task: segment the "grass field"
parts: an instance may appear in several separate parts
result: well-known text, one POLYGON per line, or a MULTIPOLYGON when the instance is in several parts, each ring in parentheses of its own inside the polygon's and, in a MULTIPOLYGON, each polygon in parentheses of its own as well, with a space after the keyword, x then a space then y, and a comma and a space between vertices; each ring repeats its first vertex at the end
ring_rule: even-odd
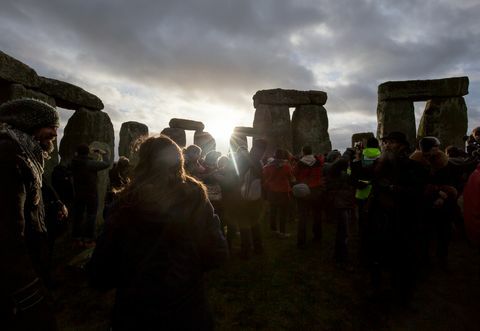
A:
MULTIPOLYGON (((367 272, 358 265, 356 257, 356 229, 353 225, 350 243, 353 270, 347 271, 336 267, 333 261, 333 250, 335 226, 327 221, 324 225, 324 241, 320 244, 310 243, 305 250, 298 250, 295 245, 295 236, 287 239, 278 239, 270 234, 265 221, 263 225, 265 254, 252 256, 248 261, 238 258, 238 241, 234 246, 231 259, 225 266, 209 273, 206 278, 209 299, 218 330, 478 330, 480 326, 480 258, 477 252, 462 239, 457 239, 451 244, 450 271, 441 270, 433 265, 430 269, 420 272, 414 297, 410 305, 404 306, 385 298, 374 303, 369 300, 369 281, 367 272)), ((75 266, 58 268, 56 274, 60 285, 54 293, 57 303, 59 324, 62 330, 108 330, 109 315, 114 296, 114 292, 100 293, 87 287, 82 270, 78 268, 80 261, 72 261, 75 266)), ((289 223, 289 231, 295 234, 295 223, 289 223)))

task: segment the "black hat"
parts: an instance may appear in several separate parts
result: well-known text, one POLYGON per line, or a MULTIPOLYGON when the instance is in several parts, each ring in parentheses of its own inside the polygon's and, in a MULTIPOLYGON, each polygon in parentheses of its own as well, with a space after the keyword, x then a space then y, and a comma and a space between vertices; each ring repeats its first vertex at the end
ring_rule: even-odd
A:
POLYGON ((397 142, 408 146, 410 145, 406 138, 406 136, 404 133, 395 131, 394 132, 390 132, 388 135, 381 138, 382 141, 388 140, 392 140, 397 142))
POLYGON ((55 108, 44 102, 39 100, 27 98, 23 98, 6 102, 0 105, 0 121, 8 124, 21 131, 31 134, 36 129, 43 127, 59 127, 59 117, 55 108))
POLYGON ((423 137, 419 142, 419 146, 421 151, 424 152, 428 152, 434 147, 438 147, 440 146, 440 142, 438 138, 431 136, 425 136, 427 137, 423 137))

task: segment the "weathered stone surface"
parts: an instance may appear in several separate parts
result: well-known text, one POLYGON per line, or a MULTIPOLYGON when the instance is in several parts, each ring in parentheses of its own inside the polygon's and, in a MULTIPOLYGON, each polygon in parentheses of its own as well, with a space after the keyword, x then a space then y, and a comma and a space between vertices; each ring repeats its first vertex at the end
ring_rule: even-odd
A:
MULTIPOLYGON (((100 148, 108 152, 110 160, 113 161, 114 141, 114 131, 112 123, 109 117, 105 112, 99 111, 92 111, 82 108, 74 112, 74 113, 67 123, 64 130, 64 134, 59 147, 59 153, 63 162, 68 164, 73 159, 76 149, 79 144, 84 143, 100 148)), ((108 173, 108 169, 99 172, 99 207, 97 217, 97 222, 100 226, 103 222, 102 212, 103 210, 103 203, 105 196, 108 173)))
POLYGON ((258 136, 259 134, 259 133, 255 128, 251 127, 235 127, 233 131, 233 134, 239 135, 252 136, 250 137, 258 136))
POLYGON ((248 149, 248 143, 247 136, 245 135, 235 133, 231 135, 230 140, 230 151, 235 152, 239 149, 238 148, 242 146, 248 149))
POLYGON ((148 136, 149 132, 147 125, 138 122, 130 121, 128 122, 122 123, 120 131, 120 135, 118 153, 119 156, 124 156, 130 159, 134 148, 136 147, 136 143, 139 138, 142 137, 148 136))
POLYGON ((202 156, 206 155, 208 152, 216 149, 216 142, 214 138, 207 132, 201 131, 195 131, 194 136, 194 144, 202 148, 202 156))
POLYGON ((275 150, 281 148, 292 152, 292 134, 290 116, 289 107, 285 106, 259 105, 256 110, 253 126, 260 134, 259 138, 263 138, 267 140, 266 156, 270 156, 274 154, 275 150))
POLYGON ((202 131, 203 131, 205 127, 203 123, 201 122, 186 119, 182 119, 174 118, 170 120, 169 125, 170 128, 175 128, 187 130, 202 131))
POLYGON ((186 134, 184 129, 176 128, 164 128, 161 133, 169 137, 174 141, 181 147, 185 147, 186 145, 186 134))
POLYGON ((438 97, 453 97, 462 96, 468 94, 469 81, 468 77, 456 77, 452 78, 429 80, 392 81, 380 84, 378 88, 378 99, 381 101, 396 99, 408 99, 414 101, 423 101, 438 97))
MULTIPOLYGON (((94 141, 103 142, 109 145, 110 152, 114 150, 114 132, 112 123, 109 117, 105 112, 99 111, 92 111, 82 108, 80 110, 76 111, 68 121, 64 130, 64 134, 59 147, 59 151, 61 158, 69 161, 73 158, 77 147, 79 144, 84 143, 90 144, 94 141)), ((113 154, 111 154, 111 158, 113 161, 113 154)))
POLYGON ((401 132, 405 134, 412 148, 414 147, 416 140, 416 132, 414 108, 413 102, 406 100, 394 100, 390 101, 382 101, 377 104, 377 137, 380 139, 389 133, 395 131, 401 132))
POLYGON ((440 140, 442 149, 452 145, 464 150, 465 146, 463 139, 467 132, 468 126, 467 106, 463 97, 457 97, 455 98, 436 98, 428 101, 419 125, 418 132, 418 137, 419 139, 425 136, 435 136, 440 140))
POLYGON ((303 146, 307 145, 311 146, 315 154, 323 154, 331 151, 332 147, 328 132, 328 119, 326 110, 323 106, 313 105, 304 105, 302 106, 298 106, 293 113, 292 120, 293 152, 295 154, 299 154, 303 146))
POLYGON ((9 82, 18 83, 28 87, 35 88, 40 85, 39 78, 36 72, 31 68, 27 65, 8 55, 0 51, 0 80, 4 80, 9 82))
POLYGON ((357 142, 362 142, 363 146, 366 147, 367 141, 369 139, 374 137, 374 134, 371 132, 365 132, 363 133, 356 133, 352 135, 351 142, 351 147, 353 148, 357 142))
POLYGON ((280 89, 271 89, 267 90, 263 90, 257 91, 253 97, 254 103, 255 108, 262 104, 267 105, 283 105, 291 107, 295 107, 301 105, 313 104, 320 105, 324 105, 327 100, 327 94, 322 91, 303 91, 280 89))
POLYGON ((43 93, 30 89, 24 87, 23 85, 14 83, 16 84, 10 84, 7 89, 7 96, 8 100, 13 100, 17 99, 26 98, 31 98, 43 101, 49 104, 54 107, 56 107, 55 99, 43 93))
POLYGON ((39 90, 55 98, 56 102, 59 107, 76 110, 78 110, 83 107, 93 110, 102 110, 104 106, 101 100, 96 96, 75 85, 53 79, 42 77, 40 77, 40 83, 39 90))

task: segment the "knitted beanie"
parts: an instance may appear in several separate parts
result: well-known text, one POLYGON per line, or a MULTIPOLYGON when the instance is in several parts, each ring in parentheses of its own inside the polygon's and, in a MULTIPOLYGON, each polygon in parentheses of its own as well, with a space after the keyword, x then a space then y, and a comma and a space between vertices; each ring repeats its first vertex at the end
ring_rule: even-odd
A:
POLYGON ((59 126, 59 117, 55 108, 44 102, 39 100, 27 98, 23 98, 6 102, 0 105, 0 121, 8 124, 19 130, 29 134, 32 134, 35 129, 44 127, 59 126))
POLYGON ((434 147, 439 147, 441 143, 440 142, 438 138, 431 136, 426 136, 419 141, 419 146, 421 151, 424 152, 428 152, 434 147))

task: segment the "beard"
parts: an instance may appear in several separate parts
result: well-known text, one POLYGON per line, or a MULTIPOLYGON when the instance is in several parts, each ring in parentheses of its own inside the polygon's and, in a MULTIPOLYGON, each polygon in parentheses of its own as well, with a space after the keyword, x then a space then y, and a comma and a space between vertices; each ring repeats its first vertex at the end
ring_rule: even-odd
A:
POLYGON ((40 141, 39 143, 43 151, 48 154, 51 154, 54 150, 55 149, 54 140, 42 140, 44 141, 40 141))

